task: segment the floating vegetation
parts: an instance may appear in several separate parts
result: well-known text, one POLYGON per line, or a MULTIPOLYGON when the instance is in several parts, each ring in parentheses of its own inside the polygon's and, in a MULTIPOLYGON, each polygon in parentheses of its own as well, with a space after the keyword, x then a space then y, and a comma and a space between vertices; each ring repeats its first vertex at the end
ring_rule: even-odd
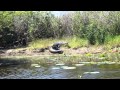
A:
POLYGON ((90 53, 86 53, 88 54, 84 54, 89 57, 93 55, 90 53))
POLYGON ((103 53, 98 56, 102 57, 106 57, 107 56, 103 53))
POLYGON ((97 62, 97 66, 98 65, 106 64, 106 62, 97 62))
POLYGON ((55 65, 61 66, 65 64, 63 63, 59 64, 61 63, 55 65))
POLYGON ((40 65, 36 64, 31 64, 32 67, 42 67, 40 65))
POLYGON ((39 64, 31 64, 31 66, 37 66, 39 64))
POLYGON ((80 62, 78 63, 85 64, 90 64, 92 62, 80 62))
POLYGON ((55 69, 60 69, 60 67, 53 67, 52 69, 57 70, 55 69))
POLYGON ((115 64, 115 62, 110 62, 107 64, 115 64))
POLYGON ((75 64, 75 66, 84 66, 86 64, 75 64))
POLYGON ((34 66, 37 67, 41 67, 39 64, 38 66, 34 66))
POLYGON ((85 72, 82 74, 96 74, 101 73, 97 71, 93 71, 95 72, 85 72))
POLYGON ((63 69, 76 69, 76 67, 72 67, 66 66, 62 66, 63 69))
POLYGON ((1 64, 4 60, 4 64, 5 63, 11 62, 9 63, 17 62, 15 63, 19 62, 18 63, 22 62, 29 63, 35 63, 30 65, 34 67, 37 66, 39 63, 39 65, 43 64, 41 65, 45 64, 43 65, 49 64, 59 66, 68 65, 72 65, 70 64, 77 66, 83 66, 83 64, 99 64, 97 65, 104 64, 112 64, 116 63, 116 64, 120 63, 120 54, 118 53, 105 53, 104 52, 104 54, 90 54, 92 55, 90 57, 88 53, 88 56, 84 55, 68 56, 65 57, 61 55, 51 56, 28 56, 30 57, 26 56, 22 56, 16 57, 18 56, 11 57, 13 56, 9 57, 1 57, 0 59, 1 63, 0 61, 1 64), (104 55, 105 54, 105 58, 104 55))
POLYGON ((105 57, 101 57, 97 59, 102 60, 106 59, 106 57, 105 57))
POLYGON ((82 76, 79 76, 79 78, 82 78, 82 76))

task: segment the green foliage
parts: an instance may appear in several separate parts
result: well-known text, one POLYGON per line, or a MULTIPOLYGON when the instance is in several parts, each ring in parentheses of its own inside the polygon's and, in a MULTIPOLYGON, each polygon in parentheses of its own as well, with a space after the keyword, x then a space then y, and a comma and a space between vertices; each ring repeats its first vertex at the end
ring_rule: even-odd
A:
POLYGON ((14 43, 17 39, 16 37, 17 37, 15 32, 10 30, 10 29, 6 27, 5 29, 4 27, 4 31, 1 31, 0 34, 1 34, 0 41, 1 41, 0 44, 2 47, 6 47, 7 48, 13 45, 14 43))
POLYGON ((105 30, 98 30, 97 39, 99 44, 104 44, 105 40, 105 35, 106 37, 105 30))
POLYGON ((35 40, 31 42, 30 41, 29 48, 33 48, 31 49, 36 48, 42 48, 50 46, 54 43, 59 41, 63 41, 68 42, 69 46, 65 46, 71 48, 78 48, 83 46, 87 46, 87 40, 86 39, 82 39, 78 37, 74 37, 76 36, 72 37, 67 37, 59 39, 47 38, 49 39, 41 39, 35 40))
POLYGON ((97 29, 96 25, 92 24, 88 27, 87 38, 89 42, 89 44, 94 45, 96 44, 96 36, 95 36, 97 29))
POLYGON ((74 36, 70 38, 70 36, 66 41, 70 42, 69 43, 70 47, 75 48, 84 47, 82 46, 87 46, 87 40, 86 39, 82 39, 79 37, 74 36))
POLYGON ((103 53, 98 56, 100 57, 105 57, 107 56, 103 53))
POLYGON ((118 11, 112 11, 110 12, 109 13, 109 14, 107 18, 109 26, 109 34, 113 36, 118 35, 120 35, 120 12, 118 11))
POLYGON ((112 47, 111 48, 115 47, 119 47, 120 45, 120 35, 118 36, 114 36, 110 37, 112 36, 107 36, 106 39, 105 45, 112 47))
POLYGON ((93 55, 90 53, 84 54, 88 57, 91 57, 93 55))
MULTIPOLYGON (((54 38, 54 39, 66 37, 75 37, 73 38, 69 38, 72 40, 66 39, 70 41, 71 46, 75 47, 82 46, 86 45, 86 39, 88 40, 89 44, 94 45, 97 43, 100 44, 112 43, 108 41, 108 36, 111 37, 115 37, 120 35, 120 12, 118 11, 82 11, 84 12, 77 11, 71 14, 68 14, 60 17, 56 17, 49 11, 0 11, 0 47, 20 46, 24 46, 28 45, 29 42, 33 40, 48 38, 54 38), (85 43, 82 43, 82 39, 83 41, 85 43), (77 37, 77 39, 74 38, 77 37)), ((119 41, 116 41, 114 40, 117 44, 118 46, 119 41)))

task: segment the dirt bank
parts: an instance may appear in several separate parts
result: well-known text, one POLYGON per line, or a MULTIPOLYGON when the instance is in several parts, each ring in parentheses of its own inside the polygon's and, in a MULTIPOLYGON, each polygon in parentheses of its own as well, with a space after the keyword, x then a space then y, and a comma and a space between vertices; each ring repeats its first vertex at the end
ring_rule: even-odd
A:
MULTIPOLYGON (((4 50, 0 50, 0 56, 20 56, 24 55, 25 56, 32 56, 47 55, 56 55, 54 54, 49 52, 49 50, 45 48, 31 49, 26 48, 22 48, 20 49, 12 49, 4 50)), ((100 47, 88 47, 74 48, 64 48, 66 47, 60 48, 65 52, 62 54, 71 55, 77 55, 90 53, 91 54, 104 53, 108 53, 119 52, 120 54, 120 48, 114 48, 109 50, 105 50, 105 48, 103 47, 98 46, 100 47)))

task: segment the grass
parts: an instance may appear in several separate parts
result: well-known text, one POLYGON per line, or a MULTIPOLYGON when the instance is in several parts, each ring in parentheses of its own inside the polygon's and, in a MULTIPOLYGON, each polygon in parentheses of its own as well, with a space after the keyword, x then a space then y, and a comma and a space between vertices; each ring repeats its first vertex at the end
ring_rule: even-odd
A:
POLYGON ((64 37, 60 39, 51 39, 53 38, 43 39, 35 40, 31 42, 30 43, 28 47, 27 46, 28 49, 43 48, 50 46, 54 43, 56 42, 63 41, 68 42, 68 43, 71 49, 72 48, 77 48, 84 47, 88 46, 92 48, 96 48, 96 49, 100 47, 104 48, 104 50, 109 51, 113 48, 117 48, 119 51, 120 47, 119 49, 120 45, 120 36, 117 36, 113 37, 107 36, 104 44, 100 45, 98 44, 94 45, 90 45, 88 44, 88 40, 87 39, 83 39, 78 37, 73 36, 75 37, 64 37))
POLYGON ((120 47, 120 35, 118 36, 110 37, 109 35, 106 39, 106 41, 104 45, 109 49, 117 47, 120 47))
POLYGON ((50 46, 54 43, 59 41, 63 41, 68 42, 68 43, 71 48, 75 48, 87 46, 88 44, 87 45, 87 40, 76 37, 66 37, 68 38, 54 39, 51 38, 47 39, 41 39, 32 41, 29 45, 28 48, 32 49, 37 48, 42 48, 50 46))
POLYGON ((88 45, 88 44, 86 39, 82 39, 77 37, 72 37, 74 38, 70 38, 69 43, 70 41, 69 45, 73 48, 75 48, 84 47, 88 45))
MULTIPOLYGON (((91 54, 96 50, 100 50, 101 54, 100 57, 102 58, 104 57, 104 53, 110 53, 119 52, 120 48, 120 36, 117 36, 113 37, 107 36, 104 44, 100 45, 96 44, 97 45, 89 45, 87 40, 86 39, 82 39, 78 37, 66 37, 59 39, 51 39, 53 38, 46 39, 42 39, 36 40, 30 43, 28 48, 31 49, 40 48, 44 48, 50 46, 54 43, 56 42, 63 41, 68 42, 68 43, 70 47, 70 48, 74 48, 78 49, 77 48, 89 46, 88 48, 88 52, 90 52, 86 54, 86 57, 91 57, 91 54)), ((115 58, 111 58, 111 60, 113 59, 115 58)), ((72 56, 74 56, 73 53, 72 56)), ((85 49, 80 49, 83 50, 85 49)))
POLYGON ((60 41, 60 39, 58 40, 59 39, 55 39, 49 38, 51 39, 41 39, 32 41, 29 45, 28 48, 34 49, 35 48, 42 48, 47 47, 54 43, 55 42, 60 41))

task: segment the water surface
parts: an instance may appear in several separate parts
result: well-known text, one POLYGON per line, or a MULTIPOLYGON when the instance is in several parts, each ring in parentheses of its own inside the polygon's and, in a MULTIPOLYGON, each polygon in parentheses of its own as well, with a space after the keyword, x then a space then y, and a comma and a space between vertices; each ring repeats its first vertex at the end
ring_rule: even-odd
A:
POLYGON ((34 63, 36 64, 29 64, 19 65, 15 65, 0 67, 0 79, 119 79, 120 77, 120 64, 114 64, 116 63, 110 64, 97 64, 99 65, 95 64, 96 65, 92 64, 83 64, 67 65, 63 64, 49 65, 45 64, 47 65, 41 65, 38 63, 34 63))

